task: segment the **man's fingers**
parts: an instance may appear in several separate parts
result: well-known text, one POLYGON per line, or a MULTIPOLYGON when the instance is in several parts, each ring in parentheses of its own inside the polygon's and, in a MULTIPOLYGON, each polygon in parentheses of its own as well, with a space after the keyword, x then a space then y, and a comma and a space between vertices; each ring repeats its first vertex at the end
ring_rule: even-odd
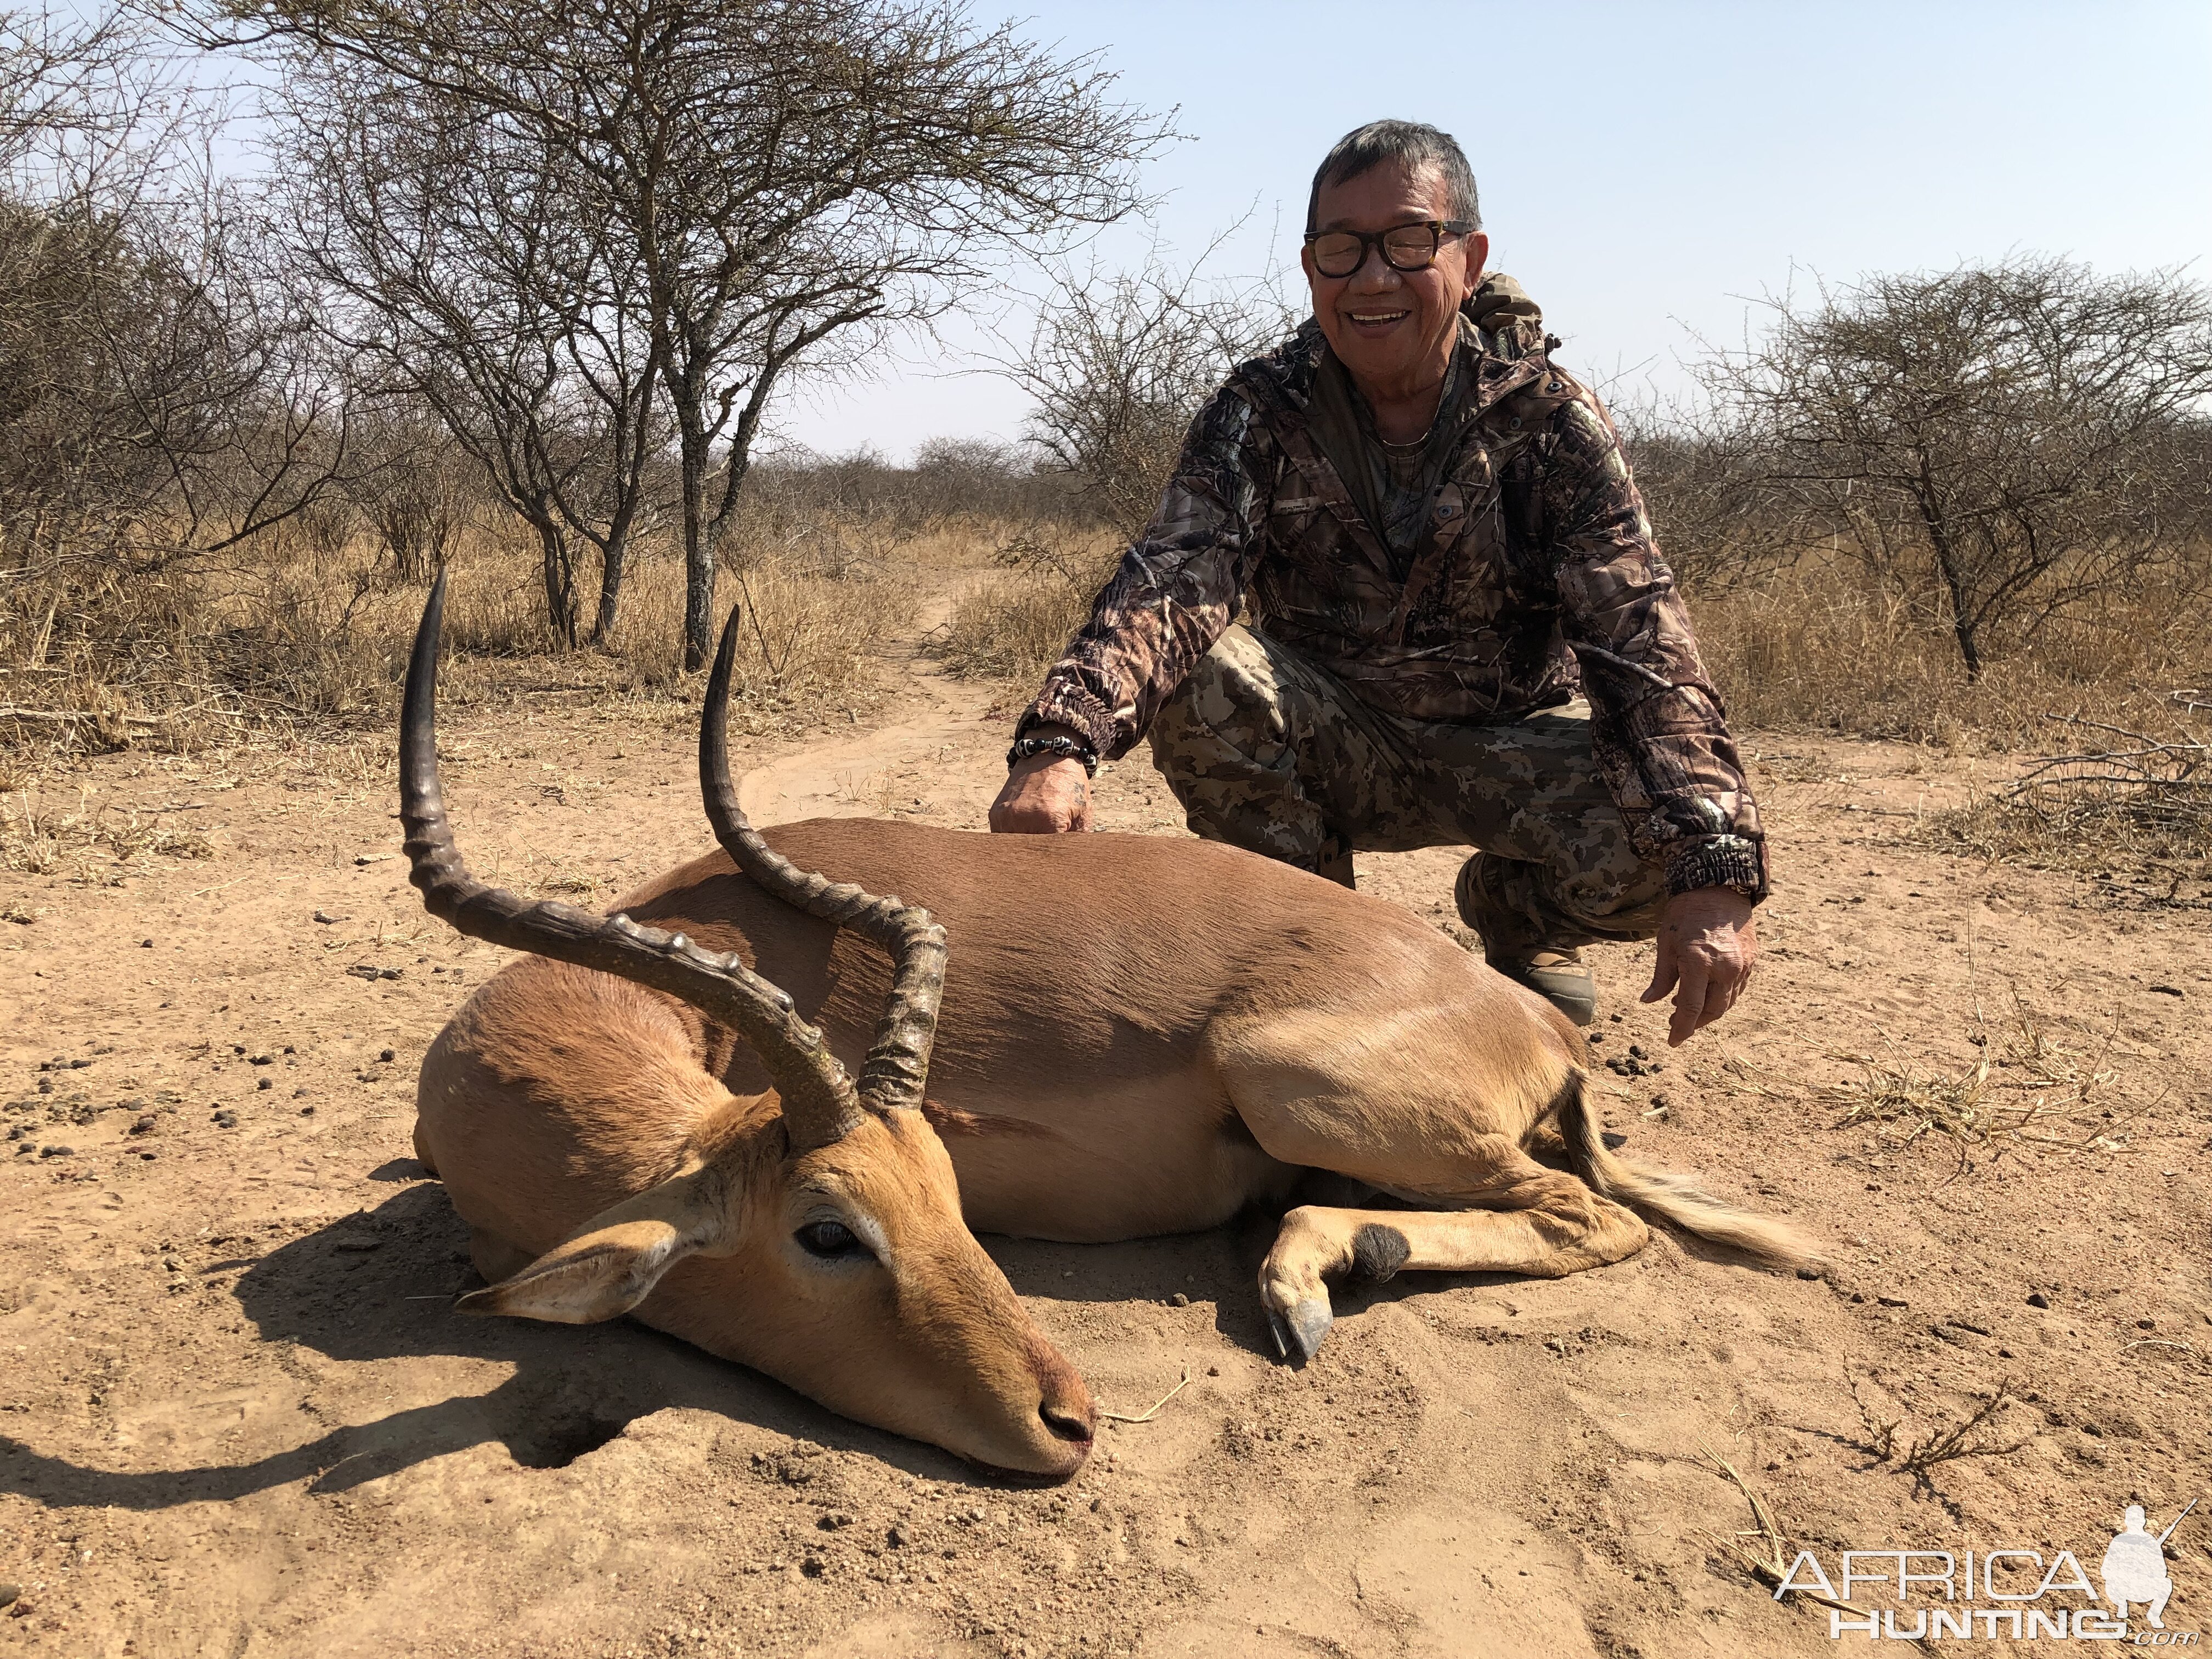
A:
POLYGON ((1698 952, 1686 952, 1680 968, 1679 982, 1668 1038, 1670 1046, 1679 1046, 1686 1041, 1704 1021, 1711 967, 1698 952))
POLYGON ((989 811, 988 823, 994 832, 1048 835, 1086 830, 1090 816, 1090 793, 1079 766, 1071 761, 1041 767, 1027 763, 1012 773, 989 811))
POLYGON ((1699 1022, 1700 1027, 1713 1023, 1731 1009, 1747 983, 1749 975, 1744 964, 1739 960, 1720 964, 1708 983, 1704 1007, 1699 1022))
POLYGON ((1647 1003, 1660 1000, 1670 988, 1676 992, 1668 1036, 1669 1045, 1680 1045, 1703 1026, 1720 1018, 1735 1002, 1747 984, 1758 951, 1749 900, 1727 890, 1708 887, 1670 898, 1659 933, 1656 973, 1642 1000, 1647 1003))
POLYGON ((1675 984, 1678 975, 1675 950, 1672 933, 1663 926, 1657 937, 1654 974, 1650 983, 1640 997, 1640 1001, 1647 1004, 1661 1000, 1675 984))
POLYGON ((1708 982, 1698 1023, 1699 1029, 1717 1020, 1733 1006, 1738 991, 1735 985, 1716 979, 1708 982))

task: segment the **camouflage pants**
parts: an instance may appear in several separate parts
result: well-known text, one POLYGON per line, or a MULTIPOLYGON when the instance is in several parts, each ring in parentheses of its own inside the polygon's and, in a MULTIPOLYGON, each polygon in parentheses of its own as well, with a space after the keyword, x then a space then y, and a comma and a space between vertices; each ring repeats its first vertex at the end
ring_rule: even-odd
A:
POLYGON ((1150 733, 1154 763, 1180 800, 1194 832, 1315 871, 1352 851, 1401 851, 1447 844, 1480 848, 1462 871, 1455 894, 1460 912, 1494 957, 1655 934, 1666 895, 1663 871, 1638 856, 1592 754, 1588 704, 1582 701, 1492 725, 1427 722, 1393 716, 1361 702, 1340 679, 1241 625, 1229 629, 1163 707, 1150 733))

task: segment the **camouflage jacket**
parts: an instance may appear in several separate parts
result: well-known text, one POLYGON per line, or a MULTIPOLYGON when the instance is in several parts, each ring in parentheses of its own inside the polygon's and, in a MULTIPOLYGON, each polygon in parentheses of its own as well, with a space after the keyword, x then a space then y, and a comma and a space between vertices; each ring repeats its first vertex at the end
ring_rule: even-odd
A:
POLYGON ((1672 891, 1727 884, 1764 891, 1765 858, 1758 812, 1670 571, 1661 556, 1610 421, 1595 396, 1551 362, 1540 313, 1510 278, 1491 277, 1468 301, 1462 325, 1462 371, 1475 377, 1457 410, 1456 447, 1430 508, 1427 528, 1403 577, 1308 428, 1308 398, 1327 345, 1311 319, 1274 355, 1242 365, 1195 419, 1158 514, 1098 596, 1092 612, 1019 724, 1060 723, 1086 733, 1102 757, 1124 754, 1249 597, 1255 627, 1333 673, 1371 707, 1411 720, 1474 722, 1508 720, 1587 694, 1597 757, 1640 854, 1664 866, 1672 891))

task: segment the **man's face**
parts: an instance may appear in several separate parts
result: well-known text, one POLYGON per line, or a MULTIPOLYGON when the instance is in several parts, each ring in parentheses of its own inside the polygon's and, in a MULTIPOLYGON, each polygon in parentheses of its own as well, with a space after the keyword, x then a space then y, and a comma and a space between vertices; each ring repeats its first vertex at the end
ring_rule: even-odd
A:
MULTIPOLYGON (((1383 261, 1379 247, 1370 247, 1364 264, 1348 277, 1328 277, 1316 271, 1310 248, 1302 256, 1317 319, 1331 347, 1370 396, 1410 396, 1439 379, 1449 360, 1459 306, 1480 280, 1488 246, 1486 237, 1475 234, 1444 239, 1431 267, 1413 272, 1400 272, 1383 261)), ((1451 218, 1444 183, 1435 168, 1386 165, 1322 188, 1316 204, 1315 229, 1376 233, 1403 224, 1451 218)))

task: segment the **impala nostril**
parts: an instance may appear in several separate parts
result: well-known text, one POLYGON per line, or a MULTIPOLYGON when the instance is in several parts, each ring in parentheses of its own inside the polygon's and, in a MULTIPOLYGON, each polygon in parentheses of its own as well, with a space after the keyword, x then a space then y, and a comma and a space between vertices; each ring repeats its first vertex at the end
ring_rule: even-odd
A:
POLYGON ((1039 1415, 1050 1432, 1057 1438, 1075 1443, 1088 1443, 1093 1438, 1093 1426, 1087 1415, 1078 1413, 1048 1401, 1039 1407, 1039 1415))

